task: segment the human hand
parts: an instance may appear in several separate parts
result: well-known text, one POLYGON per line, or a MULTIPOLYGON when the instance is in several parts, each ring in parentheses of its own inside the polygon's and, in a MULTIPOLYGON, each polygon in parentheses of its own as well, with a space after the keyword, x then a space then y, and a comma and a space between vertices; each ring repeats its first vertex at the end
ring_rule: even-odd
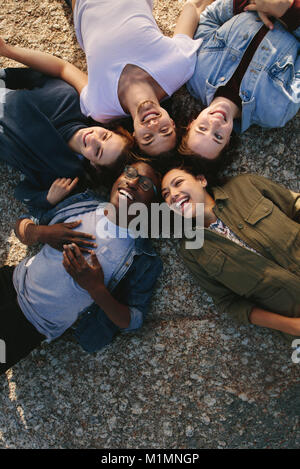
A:
POLYGON ((259 16, 263 22, 271 31, 274 27, 273 22, 269 19, 269 15, 273 17, 278 18, 282 17, 286 12, 293 4, 293 0, 250 0, 248 5, 244 9, 244 11, 257 11, 259 16))
POLYGON ((64 246, 63 259, 63 266, 68 273, 78 284, 82 288, 90 292, 95 293, 96 290, 104 286, 104 276, 102 268, 95 253, 91 253, 90 259, 91 263, 86 260, 82 254, 79 248, 75 243, 64 246))
POLYGON ((197 14, 200 18, 201 13, 205 10, 207 6, 211 4, 214 0, 187 0, 186 4, 191 4, 196 8, 197 14))
POLYGON ((51 205, 55 205, 69 195, 78 183, 79 179, 80 178, 76 177, 72 180, 71 178, 59 178, 54 181, 51 186, 46 197, 48 201, 51 205))
POLYGON ((49 245, 53 248, 57 250, 62 251, 64 245, 72 243, 76 243, 79 247, 82 252, 92 253, 91 248, 97 247, 97 244, 93 242, 87 240, 95 239, 95 236, 85 233, 78 231, 74 231, 74 229, 81 224, 81 220, 77 220, 79 221, 65 223, 61 223, 50 225, 40 225, 37 227, 39 231, 38 234, 38 241, 49 245))
POLYGON ((8 45, 5 40, 1 37, 0 38, 0 55, 6 57, 10 56, 9 55, 9 50, 11 46, 8 45))

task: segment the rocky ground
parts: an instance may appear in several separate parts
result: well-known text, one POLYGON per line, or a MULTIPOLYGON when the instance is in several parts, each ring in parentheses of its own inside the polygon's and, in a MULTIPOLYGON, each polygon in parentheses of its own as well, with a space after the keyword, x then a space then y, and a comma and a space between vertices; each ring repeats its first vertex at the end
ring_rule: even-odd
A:
MULTIPOLYGON (((236 326, 226 317, 218 314, 211 300, 195 283, 176 255, 176 241, 158 240, 155 244, 164 262, 164 269, 155 291, 151 311, 143 328, 138 332, 120 336, 101 352, 91 355, 84 352, 74 343, 62 338, 37 350, 0 378, 0 448, 166 448, 297 448, 300 443, 299 417, 300 413, 299 365, 292 362, 292 349, 273 332, 253 327, 236 326)), ((7 0, 1 4, 0 25, 2 36, 12 43, 52 52, 84 68, 84 56, 76 43, 70 11, 62 0, 7 0)), ((254 172, 270 177, 296 191, 300 191, 299 114, 283 129, 268 131, 253 127, 241 137, 236 160, 229 173, 254 172)), ((20 177, 15 170, 0 166, 0 253, 2 264, 15 264, 28 254, 27 248, 21 245, 13 234, 14 222, 24 208, 13 199, 13 189, 20 177)), ((179 0, 156 0, 155 17, 166 35, 172 31, 182 4, 179 0)), ((183 88, 174 97, 174 107, 187 115, 197 105, 183 88)), ((8 60, 1 60, 1 66, 16 65, 8 60)))

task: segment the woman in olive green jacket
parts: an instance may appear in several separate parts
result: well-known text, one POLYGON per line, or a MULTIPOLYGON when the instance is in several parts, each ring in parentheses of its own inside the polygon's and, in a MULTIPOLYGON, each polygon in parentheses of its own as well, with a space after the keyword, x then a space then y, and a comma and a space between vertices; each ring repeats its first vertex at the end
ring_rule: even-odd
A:
POLYGON ((208 292, 222 312, 226 311, 241 323, 249 323, 282 331, 287 339, 300 335, 300 194, 287 189, 280 185, 258 175, 241 175, 232 178, 221 187, 207 188, 207 180, 192 164, 184 163, 168 171, 162 179, 162 195, 170 208, 184 216, 195 216, 197 203, 204 203, 204 245, 199 249, 187 249, 183 241, 180 251, 184 261, 204 289, 208 292))

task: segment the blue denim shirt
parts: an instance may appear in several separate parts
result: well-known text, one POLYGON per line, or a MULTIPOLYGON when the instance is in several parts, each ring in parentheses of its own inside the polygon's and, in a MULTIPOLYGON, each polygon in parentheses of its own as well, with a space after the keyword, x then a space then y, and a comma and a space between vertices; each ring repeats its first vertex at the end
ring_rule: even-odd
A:
MULTIPOLYGON (((274 25, 274 30, 267 32, 254 55, 241 82, 239 95, 242 101, 242 115, 241 120, 235 122, 235 131, 242 132, 254 123, 264 127, 282 127, 296 114, 300 106, 300 26, 292 35, 277 20, 274 25)), ((262 26, 261 22, 256 12, 244 12, 233 16, 233 0, 217 0, 208 6, 201 16, 195 38, 203 38, 203 42, 198 51, 198 56, 195 71, 187 86, 190 93, 206 106, 210 104, 218 88, 227 84, 238 66, 248 45, 262 26)))
MULTIPOLYGON (((107 287, 108 289, 118 301, 129 306, 131 317, 129 327, 121 331, 130 331, 141 327, 149 306, 152 295, 154 285, 162 269, 162 262, 155 252, 149 239, 137 238, 133 248, 129 253, 127 252, 115 272, 107 287)), ((94 303, 80 314, 80 318, 75 330, 75 336, 83 349, 89 352, 97 351, 110 342, 116 333, 121 329, 112 322, 98 305, 94 303)), ((67 218, 85 213, 96 209, 99 205, 107 203, 98 197, 91 191, 86 192, 69 197, 55 207, 41 215, 39 219, 34 219, 35 223, 44 224, 51 224, 64 222, 67 218)), ((28 218, 28 214, 20 218, 28 218)))

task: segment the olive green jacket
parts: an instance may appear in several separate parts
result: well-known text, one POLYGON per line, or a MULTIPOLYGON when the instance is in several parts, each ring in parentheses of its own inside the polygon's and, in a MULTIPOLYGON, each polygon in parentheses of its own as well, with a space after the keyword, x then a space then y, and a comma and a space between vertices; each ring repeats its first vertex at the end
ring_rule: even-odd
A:
POLYGON ((213 299, 221 311, 225 311, 241 323, 249 323, 249 315, 254 306, 290 317, 300 317, 300 194, 289 190, 261 176, 248 174, 233 177, 222 187, 216 187, 212 190, 216 204, 213 211, 233 232, 261 255, 254 253, 219 234, 208 229, 204 228, 204 246, 199 249, 186 249, 184 240, 180 248, 180 253, 188 267, 202 286, 213 299))

